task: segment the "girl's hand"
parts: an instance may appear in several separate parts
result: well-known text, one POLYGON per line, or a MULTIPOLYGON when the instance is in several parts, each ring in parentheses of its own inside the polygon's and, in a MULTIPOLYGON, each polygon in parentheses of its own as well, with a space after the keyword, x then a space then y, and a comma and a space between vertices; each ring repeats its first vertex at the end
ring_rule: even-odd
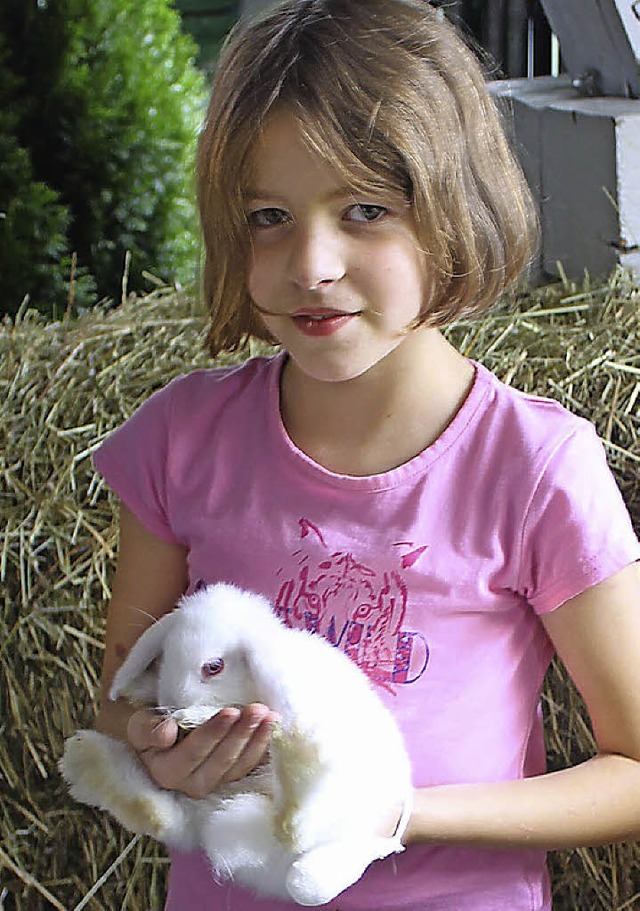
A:
POLYGON ((226 708, 178 741, 178 727, 174 719, 166 719, 149 709, 141 709, 134 712, 128 722, 127 733, 129 741, 154 781, 162 788, 179 791, 193 798, 202 798, 217 790, 221 785, 241 779, 263 762, 267 756, 272 724, 277 718, 276 714, 262 704, 253 704, 242 709, 226 708))

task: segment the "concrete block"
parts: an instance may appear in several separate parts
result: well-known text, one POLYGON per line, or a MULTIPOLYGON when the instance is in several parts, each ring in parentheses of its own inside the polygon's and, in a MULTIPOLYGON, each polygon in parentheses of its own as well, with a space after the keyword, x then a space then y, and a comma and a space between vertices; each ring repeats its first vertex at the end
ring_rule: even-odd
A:
POLYGON ((510 80, 491 84, 491 90, 498 96, 509 100, 512 108, 514 143, 524 170, 539 205, 542 228, 542 247, 531 277, 534 282, 557 274, 559 261, 568 276, 579 278, 587 271, 594 277, 609 273, 618 262, 640 272, 640 100, 620 98, 583 98, 576 94, 567 78, 542 77, 530 80, 510 80))

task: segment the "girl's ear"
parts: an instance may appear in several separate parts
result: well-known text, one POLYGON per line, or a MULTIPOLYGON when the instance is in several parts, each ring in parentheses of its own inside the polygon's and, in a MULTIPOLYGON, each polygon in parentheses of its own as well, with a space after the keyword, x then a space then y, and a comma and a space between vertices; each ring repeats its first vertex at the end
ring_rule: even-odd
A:
POLYGON ((143 633, 134 645, 123 663, 115 674, 109 694, 110 700, 115 701, 128 689, 135 680, 142 675, 152 662, 162 651, 166 637, 173 628, 178 618, 176 612, 172 611, 157 621, 143 633))

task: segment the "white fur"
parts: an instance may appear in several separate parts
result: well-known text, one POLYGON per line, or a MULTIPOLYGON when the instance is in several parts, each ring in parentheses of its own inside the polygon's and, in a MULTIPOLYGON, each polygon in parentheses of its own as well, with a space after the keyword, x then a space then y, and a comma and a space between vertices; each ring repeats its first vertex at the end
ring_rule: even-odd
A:
POLYGON ((66 742, 60 768, 76 800, 108 810, 128 829, 150 834, 172 847, 188 850, 203 848, 218 879, 234 879, 262 894, 292 899, 302 905, 323 905, 356 881, 371 862, 402 849, 399 836, 384 839, 378 835, 410 797, 410 765, 396 723, 356 664, 320 637, 282 625, 264 598, 220 583, 188 597, 142 635, 115 676, 110 697, 128 696, 161 707, 187 726, 201 723, 225 706, 264 702, 283 719, 273 738, 268 766, 200 801, 156 787, 128 746, 95 731, 80 731, 66 742), (203 679, 202 665, 221 657, 225 668, 219 675, 203 679))

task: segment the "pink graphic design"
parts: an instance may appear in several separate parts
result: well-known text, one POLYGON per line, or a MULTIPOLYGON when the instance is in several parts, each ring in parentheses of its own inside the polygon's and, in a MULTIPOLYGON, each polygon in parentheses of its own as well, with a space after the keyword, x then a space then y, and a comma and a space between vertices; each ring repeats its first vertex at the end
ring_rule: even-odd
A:
MULTIPOLYGON (((426 545, 418 548, 406 554, 401 557, 401 565, 403 569, 412 567, 423 553, 428 549, 426 545)), ((394 546, 398 547, 403 546, 413 547, 413 542, 397 542, 394 546)))
MULTIPOLYGON (((288 626, 302 628, 321 635, 344 652, 377 684, 394 693, 396 685, 413 683, 424 673, 430 656, 427 644, 422 634, 403 629, 407 605, 407 588, 401 571, 414 565, 427 548, 418 546, 394 561, 400 567, 377 571, 358 560, 351 552, 330 550, 320 529, 307 519, 303 518, 299 521, 302 546, 292 555, 297 567, 288 579, 281 584, 275 604, 275 612, 288 626)), ((399 542, 395 547, 413 548, 413 542, 399 542)))

